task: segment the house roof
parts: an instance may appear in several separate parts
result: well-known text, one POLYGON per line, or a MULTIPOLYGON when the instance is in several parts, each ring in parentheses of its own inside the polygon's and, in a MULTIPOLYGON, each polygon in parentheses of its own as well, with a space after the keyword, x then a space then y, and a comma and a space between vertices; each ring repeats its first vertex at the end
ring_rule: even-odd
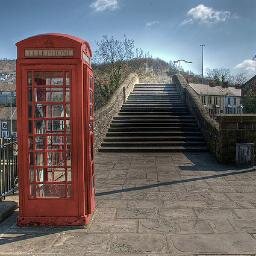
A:
POLYGON ((15 120, 17 119, 17 114, 16 109, 14 106, 13 108, 9 107, 0 107, 0 120, 10 120, 11 118, 11 114, 13 114, 13 115, 12 119, 15 120))
POLYGON ((254 80, 256 80, 256 75, 254 76, 244 83, 244 85, 247 85, 248 84, 254 80))
POLYGON ((232 96, 241 97, 241 89, 239 89, 232 87, 224 88, 220 86, 216 86, 212 87, 206 84, 198 84, 190 83, 189 85, 192 87, 197 94, 207 95, 226 96, 232 96))

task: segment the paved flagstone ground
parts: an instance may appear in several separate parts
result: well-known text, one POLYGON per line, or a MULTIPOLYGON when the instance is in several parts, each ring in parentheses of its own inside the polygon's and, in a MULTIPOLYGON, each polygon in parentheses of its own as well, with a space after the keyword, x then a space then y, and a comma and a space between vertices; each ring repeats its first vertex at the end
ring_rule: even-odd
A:
POLYGON ((101 256, 105 255, 122 256, 131 256, 204 255, 247 255, 256 254, 256 170, 236 168, 232 166, 224 166, 219 164, 207 153, 188 153, 138 154, 98 153, 96 157, 97 192, 97 209, 90 225, 86 229, 76 228, 18 228, 15 224, 16 213, 0 225, 0 255, 82 255, 101 256))

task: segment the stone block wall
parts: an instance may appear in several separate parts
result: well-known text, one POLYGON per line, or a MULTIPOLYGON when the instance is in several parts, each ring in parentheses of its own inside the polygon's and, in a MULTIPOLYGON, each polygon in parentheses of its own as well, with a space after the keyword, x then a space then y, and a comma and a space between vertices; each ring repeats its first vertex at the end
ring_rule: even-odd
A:
POLYGON ((256 115, 251 114, 249 115, 220 115, 217 117, 217 121, 211 118, 201 103, 200 99, 191 87, 187 83, 185 79, 180 75, 176 75, 172 78, 179 92, 185 103, 188 107, 190 111, 195 117, 207 143, 209 151, 213 153, 218 161, 226 164, 235 162, 236 152, 236 143, 254 143, 255 153, 256 151, 256 115))
POLYGON ((119 111, 122 105, 129 95, 133 89, 135 84, 139 83, 139 78, 137 74, 133 73, 131 73, 123 83, 117 90, 113 95, 110 100, 106 105, 99 109, 95 111, 95 121, 94 125, 95 139, 95 145, 94 143, 95 150, 98 150, 106 134, 111 122, 113 117, 118 114, 119 111))

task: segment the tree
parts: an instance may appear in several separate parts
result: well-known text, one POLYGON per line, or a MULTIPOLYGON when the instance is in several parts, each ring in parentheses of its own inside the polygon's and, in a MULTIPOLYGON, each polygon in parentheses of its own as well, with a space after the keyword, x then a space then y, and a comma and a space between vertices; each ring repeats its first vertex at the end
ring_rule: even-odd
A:
POLYGON ((175 63, 173 62, 175 61, 170 61, 169 64, 169 69, 168 73, 171 77, 172 76, 180 72, 180 71, 184 71, 181 67, 179 71, 179 69, 175 63))
POLYGON ((232 82, 236 85, 242 85, 247 81, 247 77, 246 77, 245 73, 238 73, 238 74, 234 76, 234 81, 232 82))
POLYGON ((229 84, 231 84, 231 73, 229 69, 225 68, 217 68, 213 69, 208 69, 206 73, 207 73, 207 78, 213 81, 215 85, 226 87, 228 87, 229 84))
POLYGON ((130 60, 135 57, 134 48, 134 40, 128 39, 124 34, 124 38, 122 40, 118 40, 113 37, 103 36, 102 40, 96 43, 98 47, 95 53, 94 62, 97 64, 106 64, 109 70, 109 82, 110 80, 109 89, 110 92, 114 90, 120 83, 125 75, 126 61, 130 60))
POLYGON ((244 111, 246 113, 256 113, 256 97, 254 96, 248 96, 243 99, 244 111))

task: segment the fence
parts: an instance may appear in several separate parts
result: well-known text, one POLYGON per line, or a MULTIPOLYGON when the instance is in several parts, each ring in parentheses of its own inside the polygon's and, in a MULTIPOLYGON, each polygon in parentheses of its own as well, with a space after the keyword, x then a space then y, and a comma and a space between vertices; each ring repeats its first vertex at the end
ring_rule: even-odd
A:
POLYGON ((5 196, 11 193, 14 193, 16 188, 18 179, 17 170, 17 152, 18 154, 17 146, 17 142, 15 141, 0 141, 0 201, 5 198, 5 196))

